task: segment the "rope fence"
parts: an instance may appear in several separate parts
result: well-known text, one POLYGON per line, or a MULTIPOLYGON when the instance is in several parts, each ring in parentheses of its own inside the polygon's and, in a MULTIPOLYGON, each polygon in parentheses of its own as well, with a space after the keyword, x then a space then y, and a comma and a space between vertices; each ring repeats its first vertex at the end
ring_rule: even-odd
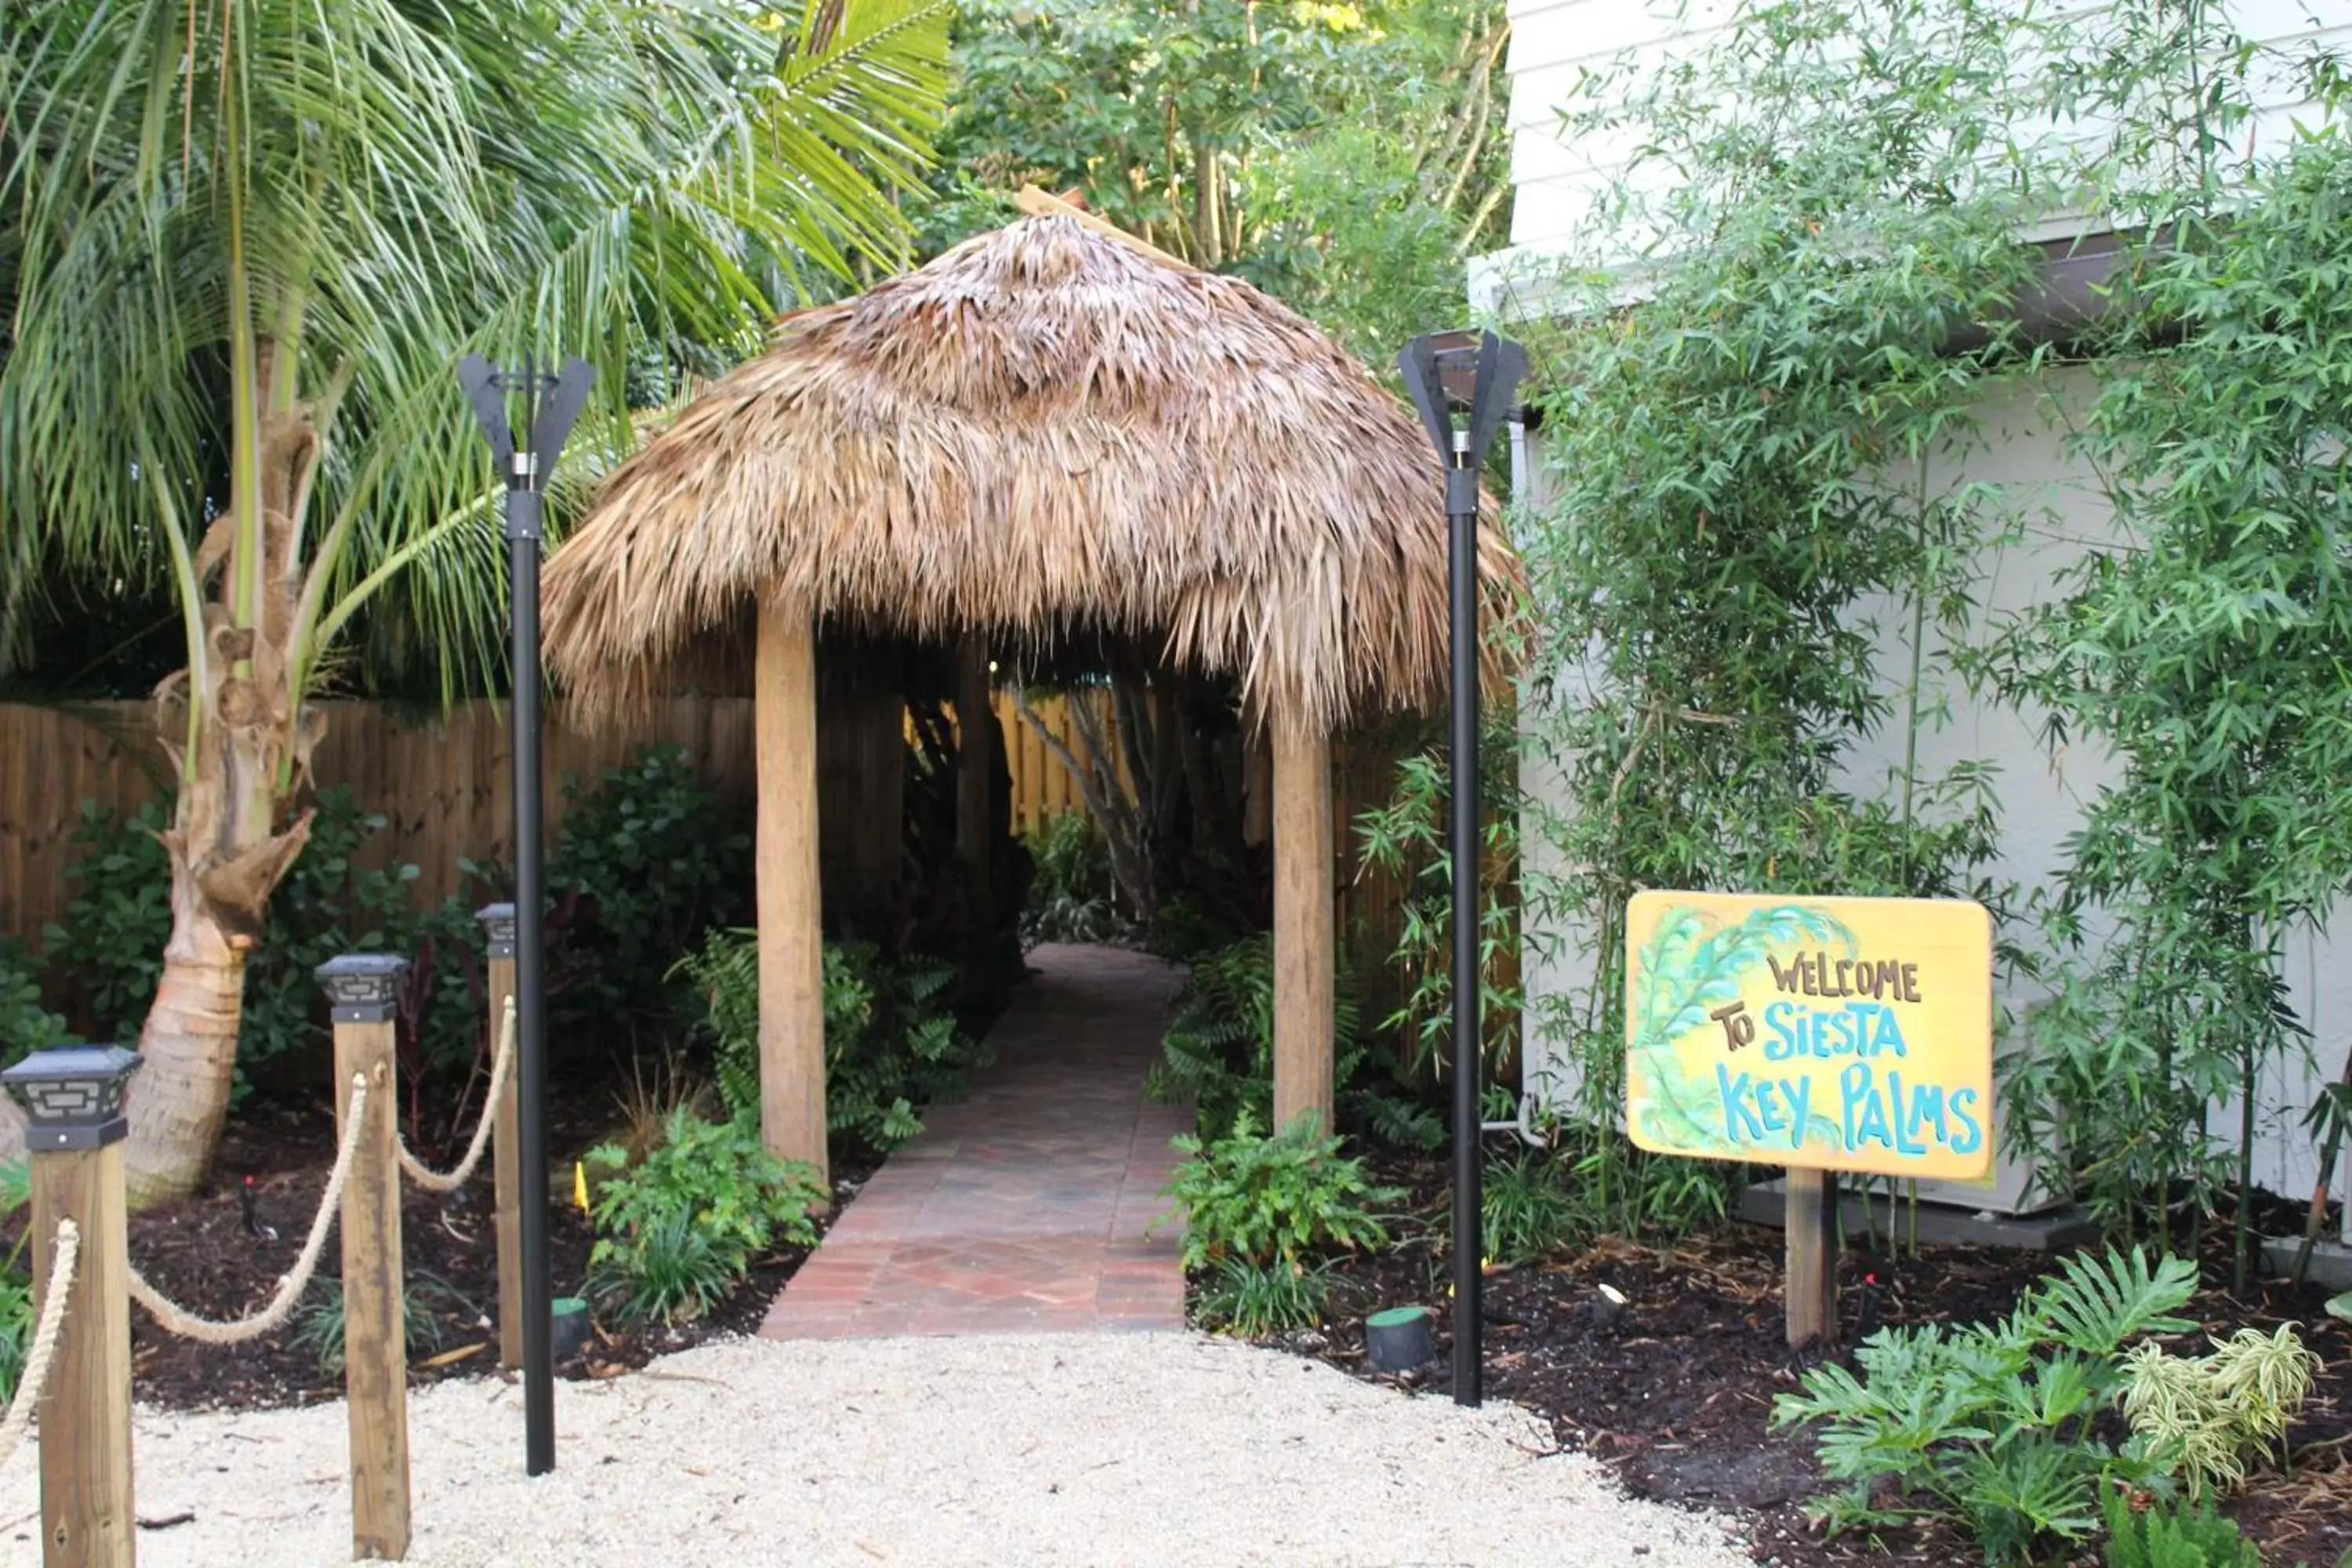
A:
POLYGON ((349 1417, 353 1560, 400 1560, 411 1541, 401 1207, 404 1184, 445 1195, 465 1185, 497 1149, 501 1359, 521 1360, 504 1342, 520 1331, 520 1244, 509 1229, 517 1218, 514 1136, 499 1137, 499 1121, 509 1119, 519 1040, 508 905, 481 911, 490 930, 493 997, 504 997, 484 1103, 461 1160, 446 1173, 424 1164, 398 1134, 396 993, 409 961, 394 953, 346 953, 317 968, 333 1011, 336 1078, 350 1086, 331 1166, 299 1254, 257 1310, 229 1320, 210 1318, 171 1300, 129 1260, 124 1202, 125 1085, 142 1060, 129 1047, 57 1047, 9 1068, 5 1089, 26 1107, 34 1212, 58 1216, 46 1293, 15 1396, 0 1417, 0 1465, 7 1462, 39 1416, 44 1563, 57 1568, 129 1559, 126 1527, 133 1513, 130 1303, 136 1302, 163 1332, 219 1348, 248 1343, 287 1327, 318 1274, 331 1231, 341 1228, 345 1385, 349 1417), (70 1315, 76 1338, 60 1354, 70 1315))
POLYGON ((48 1289, 30 1348, 24 1362, 15 1396, 0 1426, 0 1466, 5 1466, 23 1439, 44 1390, 64 1324, 79 1253, 79 1229, 71 1218, 61 1218, 57 1228, 48 1289))
POLYGON ((517 1011, 514 998, 508 997, 488 1091, 478 1124, 465 1155, 453 1170, 446 1173, 434 1172, 417 1160, 403 1140, 399 1148, 400 1168, 405 1176, 425 1190, 436 1193, 455 1192, 471 1178, 489 1146, 497 1114, 511 1068, 516 1046, 517 1011))
POLYGON ((126 1268, 130 1294, 166 1331, 204 1343, 224 1346, 247 1342, 285 1325, 312 1278, 338 1210, 361 1138, 368 1090, 364 1079, 355 1075, 336 1159, 303 1248, 292 1268, 281 1278, 277 1290, 264 1309, 246 1318, 230 1321, 212 1320, 173 1304, 132 1267, 126 1268))

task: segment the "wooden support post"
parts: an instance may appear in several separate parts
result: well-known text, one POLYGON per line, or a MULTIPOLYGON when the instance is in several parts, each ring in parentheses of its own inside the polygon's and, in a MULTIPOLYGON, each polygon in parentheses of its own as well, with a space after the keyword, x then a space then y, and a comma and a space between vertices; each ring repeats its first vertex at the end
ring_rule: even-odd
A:
POLYGON ((997 726, 991 702, 986 642, 976 637, 967 638, 959 654, 958 680, 955 702, 958 745, 956 792, 956 850, 968 865, 979 868, 984 877, 992 863, 990 838, 992 751, 990 731, 997 726))
MULTIPOLYGON (((493 1109, 494 1227, 498 1269, 498 1317, 500 1363, 509 1368, 522 1365, 523 1306, 518 1075, 509 1070, 499 1100, 493 1109)), ((488 999, 491 1049, 495 1055, 503 1037, 507 1010, 516 994, 515 912, 512 903, 499 903, 477 911, 488 936, 488 999)))
POLYGON ((816 681, 814 623, 806 608, 770 595, 759 606, 755 662, 755 751, 757 769, 756 887, 760 1008, 759 1047, 763 1142, 777 1157, 812 1163, 823 1179, 828 1172, 818 825, 816 681))
POLYGON ((1785 1184, 1786 1341, 1791 1348, 1833 1342, 1837 1334, 1836 1273, 1837 1238, 1837 1184, 1833 1173, 1821 1170, 1789 1168, 1785 1184))
POLYGON ((1274 1116, 1278 1130, 1307 1114, 1325 1134, 1331 1131, 1334 1091, 1336 946, 1331 778, 1328 738, 1278 716, 1273 723, 1273 816, 1275 952, 1274 1116))
POLYGON ((127 1049, 80 1047, 38 1052, 7 1071, 7 1082, 27 1104, 31 1194, 26 1248, 32 1263, 36 1320, 59 1281, 51 1278, 59 1221, 70 1218, 79 1231, 79 1247, 56 1355, 38 1405, 41 1538, 45 1568, 130 1568, 135 1559, 124 1138, 129 1128, 121 1112, 123 1082, 140 1059, 127 1049))
POLYGON ((350 1089, 355 1078, 367 1084, 357 1149, 342 1194, 340 1225, 354 1559, 403 1559, 411 1536, 411 1499, 406 1420, 406 1366, 394 997, 409 963, 394 955, 360 954, 333 959, 318 970, 332 1006, 339 1141, 350 1113, 350 1089))

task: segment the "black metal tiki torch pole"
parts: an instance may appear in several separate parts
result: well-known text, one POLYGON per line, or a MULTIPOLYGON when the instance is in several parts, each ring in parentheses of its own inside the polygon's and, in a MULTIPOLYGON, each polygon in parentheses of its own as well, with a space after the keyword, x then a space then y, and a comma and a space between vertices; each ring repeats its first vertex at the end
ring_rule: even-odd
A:
POLYGON ((512 683, 510 732, 516 868, 515 928, 518 1129, 521 1245, 522 1347, 527 1475, 551 1472, 555 1463, 544 1029, 544 861, 541 751, 541 673, 539 618, 544 488, 593 382, 593 367, 575 357, 553 376, 534 371, 501 372, 481 356, 467 356, 457 372, 495 457, 504 487, 510 579, 512 683), (507 397, 518 392, 524 401, 520 443, 508 421, 507 397))
POLYGON ((1483 1399, 1480 899, 1479 655, 1477 535, 1480 469, 1526 363, 1519 346, 1490 333, 1441 333, 1416 338, 1400 355, 1400 366, 1445 469, 1451 637, 1450 832, 1452 900, 1453 1247, 1454 1289, 1453 1390, 1456 1404, 1475 1408, 1483 1399), (1455 405, 1468 408, 1467 426, 1456 427, 1455 405))

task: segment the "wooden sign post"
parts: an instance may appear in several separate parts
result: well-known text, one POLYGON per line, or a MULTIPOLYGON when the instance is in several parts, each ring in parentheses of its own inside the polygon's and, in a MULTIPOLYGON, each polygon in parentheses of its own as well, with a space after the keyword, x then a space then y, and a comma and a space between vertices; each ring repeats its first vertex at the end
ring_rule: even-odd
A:
POLYGON ((1657 1152, 1787 1166, 1787 1331, 1792 1346, 1835 1336, 1834 1269, 1838 1172, 1976 1181, 1989 1173, 1992 1155, 1991 926, 1986 910, 1969 901, 1643 891, 1630 902, 1627 924, 1627 1128, 1635 1145, 1657 1152))

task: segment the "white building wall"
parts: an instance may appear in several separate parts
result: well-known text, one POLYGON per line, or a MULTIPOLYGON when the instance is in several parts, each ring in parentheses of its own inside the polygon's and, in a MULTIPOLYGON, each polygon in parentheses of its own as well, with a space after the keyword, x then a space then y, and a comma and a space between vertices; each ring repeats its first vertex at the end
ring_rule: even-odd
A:
MULTIPOLYGON (((1489 311, 1510 310, 1510 295, 1539 290, 1546 258, 1574 248, 1589 228, 1595 202, 1626 169, 1634 148, 1628 138, 1572 137, 1562 128, 1561 112, 1576 96, 1581 74, 1627 60, 1638 72, 1686 53, 1724 29, 1733 0, 1508 0, 1512 33, 1507 62, 1512 84, 1508 121, 1514 199, 1510 249, 1473 261, 1470 289, 1474 303, 1489 311)), ((2314 117, 2294 61, 2315 47, 2352 49, 2352 0, 2221 0, 2215 11, 2268 51, 2255 72, 2258 117, 2242 133, 2243 150, 2284 146, 2296 121, 2314 117)), ((2069 136, 2095 134, 2087 122, 2069 126, 2069 136)), ((2087 10, 2103 0, 2078 0, 2087 10)))
MULTIPOLYGON (((2001 620, 2049 596, 2063 570, 2110 538, 2110 515, 2088 466, 2068 454, 2053 408, 2061 399, 2079 414, 2096 392, 2089 374, 2074 369, 1991 397, 1976 410, 1979 449, 1936 463, 1929 477, 1940 489, 1966 482, 1999 484, 2031 516, 2021 542, 1987 552, 1981 563, 1980 615, 1969 635, 1981 642, 2001 620)), ((1924 660, 1927 710, 1947 703, 1949 717, 1923 727, 1918 748, 1920 777, 1934 778, 1961 762, 1982 760, 1996 765, 2001 825, 2000 855, 1989 874, 2026 889, 2053 887, 2084 805, 2117 773, 2112 759, 2079 743, 2053 752, 2044 743, 2041 714, 1973 698, 1950 673, 1949 650, 1931 624, 1924 660)), ((2352 936, 2302 933, 2290 942, 2287 977, 2297 1014, 2313 1032, 2314 1065, 2291 1064, 2272 1073, 2258 1099, 2257 1184, 2283 1194, 2307 1199, 2316 1174, 2316 1154, 2300 1119, 2320 1087, 2342 1068, 2352 1030, 2352 936)), ((1533 1081, 1564 1091, 1574 1079, 1544 1023, 1566 1000, 1590 988, 1591 963, 1575 931, 1530 913, 1524 973, 1529 1003, 1526 1055, 1533 1081)), ((1908 611, 1888 605, 1877 610, 1880 671, 1896 718, 1852 756, 1843 782, 1854 792, 1896 794, 1906 739, 1900 715, 1910 661, 1908 611)), ((1557 862, 1537 825, 1542 810, 1565 805, 1555 765, 1536 755, 1523 766, 1522 785, 1538 804, 1526 823, 1525 854, 1536 882, 1557 862)), ((1540 433, 1527 438, 1527 498, 1539 505, 1544 490, 1540 433)), ((2210 1125, 2234 1149, 2241 1118, 2234 1101, 2215 1108, 2210 1125)), ((2021 1010, 2036 997, 2014 983, 2000 998, 2006 1012, 2021 1010)), ((2339 1194, 2352 1200, 2352 1169, 2338 1178, 2339 1194)), ((2011 929, 2005 936, 2030 942, 2031 930, 2011 929)))

